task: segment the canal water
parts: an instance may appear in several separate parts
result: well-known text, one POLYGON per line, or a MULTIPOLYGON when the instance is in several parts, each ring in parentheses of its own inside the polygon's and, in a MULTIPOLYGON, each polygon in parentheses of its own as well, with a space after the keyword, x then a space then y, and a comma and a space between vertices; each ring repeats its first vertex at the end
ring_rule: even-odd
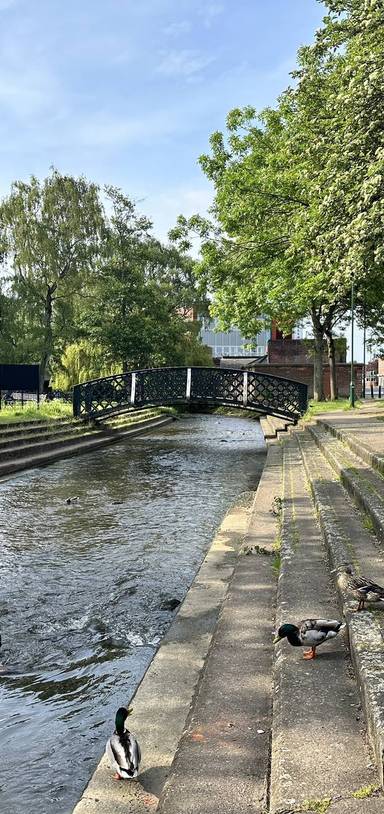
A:
POLYGON ((196 415, 185 417, 160 431, 22 474, 0 484, 0 627, 2 638, 0 677, 0 811, 6 814, 69 814, 95 767, 112 730, 116 708, 130 699, 174 613, 171 600, 182 600, 225 513, 241 494, 256 488, 265 460, 265 444, 258 421, 241 418, 196 415), (67 505, 67 497, 78 498, 67 505))

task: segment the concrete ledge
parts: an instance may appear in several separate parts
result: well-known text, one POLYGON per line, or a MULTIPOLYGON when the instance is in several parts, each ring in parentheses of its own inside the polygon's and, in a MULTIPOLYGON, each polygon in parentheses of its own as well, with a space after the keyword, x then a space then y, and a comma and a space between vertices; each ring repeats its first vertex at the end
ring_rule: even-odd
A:
POLYGON ((276 587, 272 556, 277 534, 277 518, 270 511, 274 495, 281 496, 281 447, 269 447, 266 462, 253 505, 243 548, 238 558, 206 659, 194 700, 158 809, 163 814, 235 814, 250 810, 260 813, 266 809, 268 802, 270 736, 272 707, 273 610, 276 587))
POLYGON ((142 746, 143 757, 139 783, 116 783, 112 778, 112 771, 103 757, 73 814, 125 814, 130 811, 136 814, 153 809, 170 769, 185 723, 216 624, 220 608, 226 593, 235 563, 238 548, 243 538, 249 519, 249 512, 244 506, 235 506, 226 516, 171 627, 162 642, 132 700, 133 707, 132 728, 142 746))

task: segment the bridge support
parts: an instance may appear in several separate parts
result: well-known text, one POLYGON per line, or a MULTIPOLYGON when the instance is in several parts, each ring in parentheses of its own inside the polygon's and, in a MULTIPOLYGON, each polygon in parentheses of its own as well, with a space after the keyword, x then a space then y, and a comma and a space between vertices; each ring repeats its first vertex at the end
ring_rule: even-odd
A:
POLYGON ((189 402, 191 395, 191 372, 192 374, 191 368, 187 368, 187 372, 186 389, 186 398, 189 402))
POLYGON ((136 374, 137 373, 133 372, 131 378, 131 385, 130 402, 131 406, 134 406, 135 401, 136 385, 136 374))
POLYGON ((244 407, 246 407, 248 403, 248 371, 244 371, 243 376, 243 403, 244 407))

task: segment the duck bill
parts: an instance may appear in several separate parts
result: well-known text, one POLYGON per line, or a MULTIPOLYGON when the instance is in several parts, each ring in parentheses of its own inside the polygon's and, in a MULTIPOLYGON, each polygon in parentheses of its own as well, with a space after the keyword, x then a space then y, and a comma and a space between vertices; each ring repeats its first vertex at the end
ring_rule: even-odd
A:
POLYGON ((276 636, 273 640, 273 644, 276 644, 281 641, 281 637, 280 636, 276 636))
POLYGON ((128 708, 127 713, 127 717, 133 713, 133 708, 128 708))

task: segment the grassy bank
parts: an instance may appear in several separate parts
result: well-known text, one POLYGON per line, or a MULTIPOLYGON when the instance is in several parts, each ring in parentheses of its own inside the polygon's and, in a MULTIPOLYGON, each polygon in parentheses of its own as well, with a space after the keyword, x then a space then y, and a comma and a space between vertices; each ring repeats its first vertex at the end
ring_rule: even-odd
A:
MULTIPOLYGON (((307 410, 302 419, 306 421, 319 414, 327 412, 332 412, 349 410, 351 409, 349 399, 339 399, 336 401, 318 401, 320 402, 310 401, 307 410)), ((355 409, 359 409, 362 405, 361 401, 356 400, 355 409)))
POLYGON ((60 418, 72 417, 73 413, 72 404, 57 400, 50 402, 42 402, 38 407, 36 403, 25 404, 24 408, 19 405, 2 407, 0 411, 0 424, 5 423, 18 422, 36 420, 45 421, 60 418))

